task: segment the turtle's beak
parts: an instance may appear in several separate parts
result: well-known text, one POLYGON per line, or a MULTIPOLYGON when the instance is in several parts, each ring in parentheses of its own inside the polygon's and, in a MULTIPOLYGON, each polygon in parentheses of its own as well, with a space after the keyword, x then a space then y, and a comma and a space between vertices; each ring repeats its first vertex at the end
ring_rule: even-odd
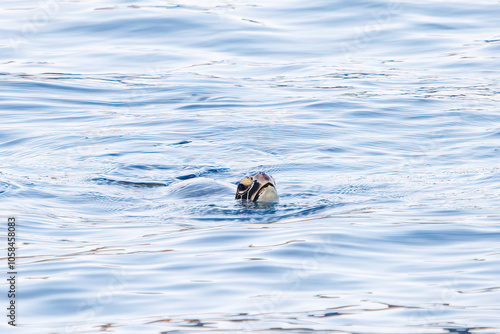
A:
POLYGON ((278 202, 278 195, 276 189, 274 185, 270 183, 268 183, 262 187, 256 195, 254 199, 255 202, 278 202))
POLYGON ((275 185, 274 179, 270 176, 262 172, 255 175, 255 178, 260 185, 260 188, 252 200, 256 202, 261 202, 265 201, 270 202, 278 202, 278 196, 275 185))

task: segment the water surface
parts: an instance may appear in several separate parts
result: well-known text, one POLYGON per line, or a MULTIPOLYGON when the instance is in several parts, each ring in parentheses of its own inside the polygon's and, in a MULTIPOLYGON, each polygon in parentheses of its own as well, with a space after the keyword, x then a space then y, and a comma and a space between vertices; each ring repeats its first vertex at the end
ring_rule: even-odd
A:
POLYGON ((500 333, 500 213, 500 139, 498 2, 366 1, 126 1, 57 1, 4 1, 1 6, 0 79, 0 155, 0 192, 2 217, 15 216, 19 223, 19 330, 41 333, 186 333, 195 332, 228 333, 500 333), (232 200, 237 181, 246 175, 260 170, 273 174, 282 200, 271 207, 245 207, 232 200))

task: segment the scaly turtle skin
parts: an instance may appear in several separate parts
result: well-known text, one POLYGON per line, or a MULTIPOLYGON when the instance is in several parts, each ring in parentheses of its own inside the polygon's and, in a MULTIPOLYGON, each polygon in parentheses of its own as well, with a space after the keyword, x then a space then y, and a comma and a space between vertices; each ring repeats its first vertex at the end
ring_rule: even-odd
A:
POLYGON ((240 199, 245 201, 260 202, 278 202, 278 195, 277 193, 274 179, 269 175, 261 172, 255 174, 245 177, 239 182, 235 198, 236 200, 240 199))

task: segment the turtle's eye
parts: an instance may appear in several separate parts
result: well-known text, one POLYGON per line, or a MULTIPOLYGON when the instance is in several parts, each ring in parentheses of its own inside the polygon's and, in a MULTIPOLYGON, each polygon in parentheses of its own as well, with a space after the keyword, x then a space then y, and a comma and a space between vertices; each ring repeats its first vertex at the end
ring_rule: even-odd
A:
POLYGON ((237 191, 241 193, 242 192, 246 191, 248 189, 248 185, 243 185, 245 184, 241 183, 238 186, 237 191))

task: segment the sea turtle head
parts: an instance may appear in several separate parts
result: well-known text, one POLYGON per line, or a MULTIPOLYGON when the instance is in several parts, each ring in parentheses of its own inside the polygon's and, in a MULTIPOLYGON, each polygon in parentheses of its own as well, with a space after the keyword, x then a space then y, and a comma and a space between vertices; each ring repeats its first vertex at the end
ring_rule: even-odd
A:
POLYGON ((236 193, 235 199, 240 199, 245 201, 258 202, 278 202, 278 195, 277 193, 274 179, 269 175, 260 171, 259 173, 244 177, 239 183, 236 193))

